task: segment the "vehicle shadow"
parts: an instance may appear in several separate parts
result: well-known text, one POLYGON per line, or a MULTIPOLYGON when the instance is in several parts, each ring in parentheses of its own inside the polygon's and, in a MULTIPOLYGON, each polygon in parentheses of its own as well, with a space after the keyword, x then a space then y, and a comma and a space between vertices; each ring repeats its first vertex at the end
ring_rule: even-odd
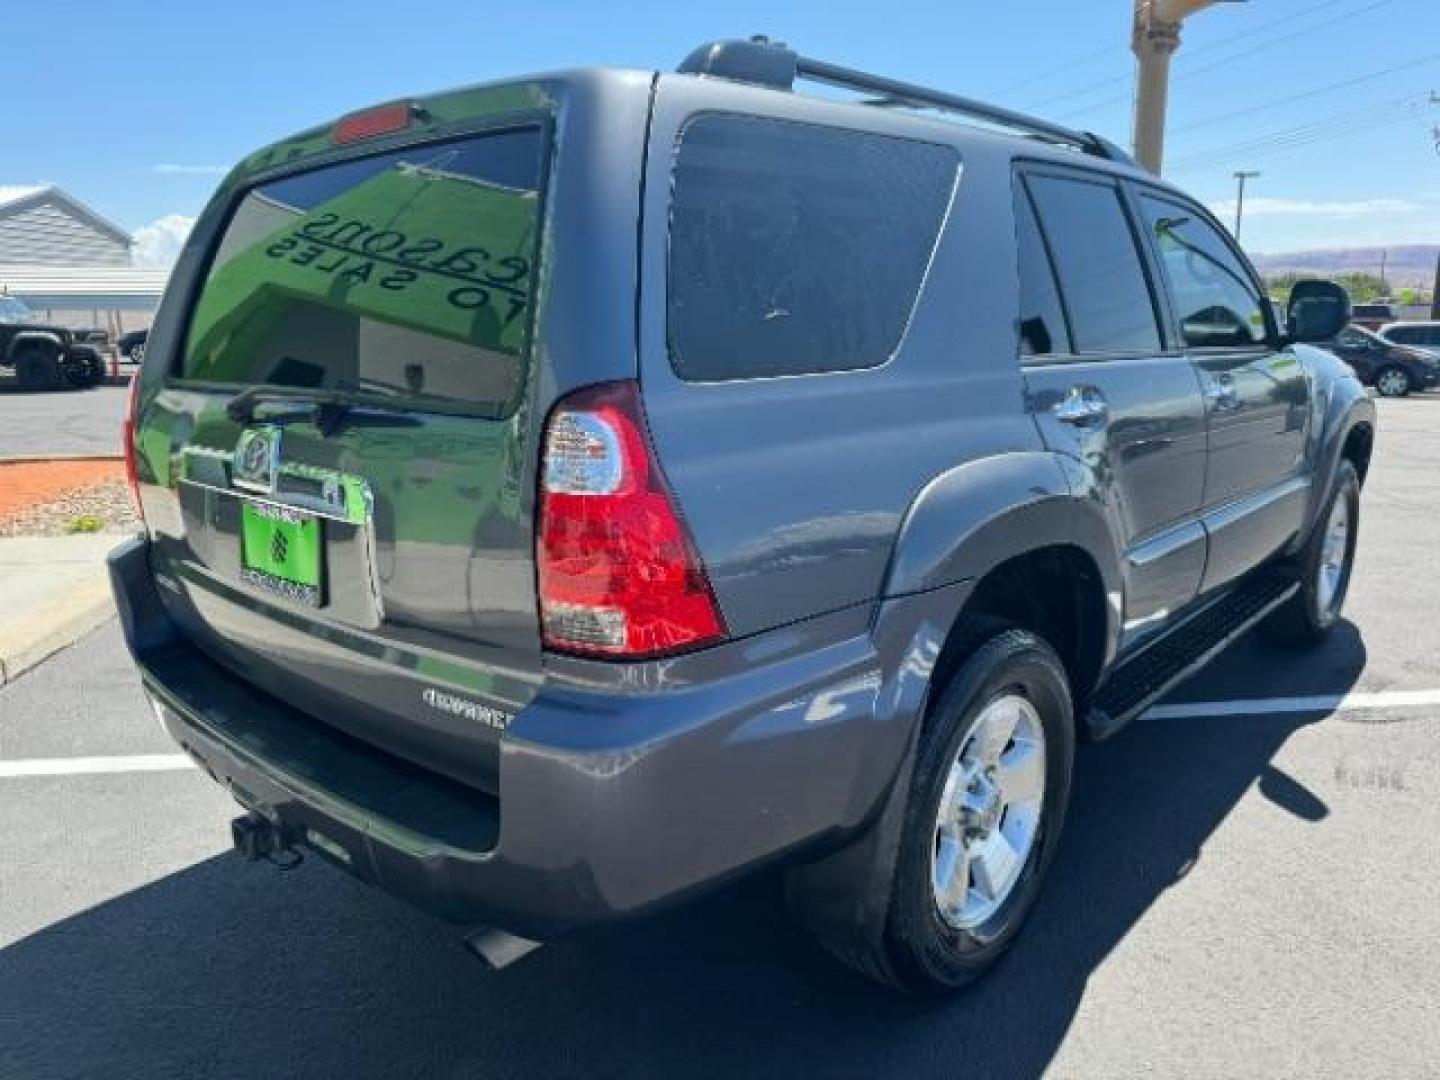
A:
MULTIPOLYGON (((1325 818, 1326 805, 1271 763, 1291 733, 1322 718, 1314 713, 1138 722, 1105 745, 1080 748, 1071 820, 1051 879, 1026 934, 990 979, 955 1000, 921 1001, 894 995, 834 965, 785 922, 773 876, 757 878, 666 915, 551 945, 504 972, 492 973, 460 948, 456 932, 359 885, 314 859, 286 876, 220 855, 46 928, 0 951, 0 1076, 73 1076, 695 1076, 1039 1076, 1063 1041, 1093 972, 1157 899, 1202 859, 1207 838, 1251 787, 1308 822, 1325 818)), ((1227 662, 1247 665, 1252 682, 1211 687, 1205 697, 1249 696, 1267 671, 1281 670, 1291 683, 1306 660, 1246 638, 1227 662)), ((1363 641, 1347 624, 1310 693, 1340 692, 1352 685, 1366 663, 1363 641)), ((1245 897, 1236 895, 1233 916, 1243 920, 1245 897)))

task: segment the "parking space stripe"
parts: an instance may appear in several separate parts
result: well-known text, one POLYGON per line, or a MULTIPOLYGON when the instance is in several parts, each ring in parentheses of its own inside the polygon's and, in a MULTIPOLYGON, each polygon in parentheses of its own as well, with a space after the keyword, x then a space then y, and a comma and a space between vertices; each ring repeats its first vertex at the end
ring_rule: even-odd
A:
POLYGON ((1318 695, 1239 700, 1179 703, 1152 707, 1145 715, 1152 719, 1181 719, 1311 712, 1339 713, 1357 711, 1440 706, 1440 690, 1418 690, 1412 691, 1358 692, 1341 695, 1318 695))
POLYGON ((0 760, 0 778, 172 771, 195 768, 194 763, 188 756, 181 754, 149 754, 120 756, 0 760))

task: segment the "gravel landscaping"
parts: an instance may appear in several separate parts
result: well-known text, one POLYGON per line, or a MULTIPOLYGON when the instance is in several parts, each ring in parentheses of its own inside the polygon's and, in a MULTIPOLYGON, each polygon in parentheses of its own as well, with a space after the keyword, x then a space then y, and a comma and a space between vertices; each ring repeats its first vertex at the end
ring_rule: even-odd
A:
POLYGON ((110 479, 98 484, 68 490, 45 500, 0 517, 0 537, 29 536, 60 536, 84 532, 127 533, 138 531, 141 523, 132 506, 128 487, 123 480, 110 479))

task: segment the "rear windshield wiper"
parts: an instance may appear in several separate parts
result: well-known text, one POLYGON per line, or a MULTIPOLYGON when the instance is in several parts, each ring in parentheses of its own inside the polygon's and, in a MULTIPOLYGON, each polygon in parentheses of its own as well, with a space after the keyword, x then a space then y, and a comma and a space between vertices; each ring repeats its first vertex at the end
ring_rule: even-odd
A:
POLYGON ((329 389, 295 388, 268 386, 251 386, 236 394, 226 405, 226 413, 232 421, 242 424, 254 423, 257 408, 265 402, 292 402, 307 408, 300 417, 312 419, 323 436, 334 434, 351 409, 358 404, 374 404, 377 408, 398 407, 364 400, 372 396, 404 396, 381 383, 354 387, 348 386, 329 389))

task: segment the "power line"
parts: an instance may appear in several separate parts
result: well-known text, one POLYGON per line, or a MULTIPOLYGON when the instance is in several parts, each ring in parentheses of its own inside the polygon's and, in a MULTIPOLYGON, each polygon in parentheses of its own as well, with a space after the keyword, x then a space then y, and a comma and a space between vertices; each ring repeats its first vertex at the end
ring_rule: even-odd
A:
POLYGON ((1084 55, 1064 64, 992 91, 990 96, 1001 96, 1030 85, 1048 80, 1061 73, 1083 66, 1096 59, 1110 56, 1116 51, 1114 46, 1109 46, 1084 55))
MULTIPOLYGON (((1264 51, 1272 51, 1275 46, 1347 20, 1393 2, 1393 0, 1372 0, 1369 3, 1326 20, 1309 24, 1279 38, 1265 41, 1252 47, 1222 58, 1210 64, 1197 68, 1183 69, 1177 73, 1172 81, 1179 81, 1212 71, 1227 64, 1264 51)), ((1058 119, 1065 119, 1095 111, 1130 99, 1129 94, 1116 96, 1060 114, 1058 119)), ((1246 37, 1254 36, 1252 30, 1246 37)))
POLYGON ((1359 109, 1331 115, 1294 128, 1273 132, 1244 141, 1212 148, 1181 157, 1166 172, 1194 172, 1205 166, 1230 168, 1228 162, 1238 158, 1249 160, 1293 151, 1307 146, 1414 120, 1414 109, 1424 100, 1413 95, 1372 104, 1359 109), (1409 111, 1387 118, 1377 117, 1381 110, 1398 107, 1409 111))
POLYGON ((1173 163, 1175 167, 1201 160, 1211 161, 1297 145, 1304 145, 1330 135, 1355 123, 1373 123, 1382 110, 1414 104, 1417 98, 1411 96, 1368 104, 1359 108, 1325 116, 1295 127, 1272 132, 1182 156, 1173 163))
POLYGON ((1252 148, 1257 150, 1285 144, 1294 141, 1310 141, 1313 136, 1324 135, 1334 129, 1334 125, 1368 121, 1392 108, 1414 107, 1419 100, 1414 94, 1368 103, 1364 105, 1318 118, 1292 128, 1284 129, 1250 137, 1218 148, 1213 148, 1203 152, 1205 156, 1226 153, 1241 153, 1252 148))
POLYGON ((1321 86, 1286 97, 1271 100, 1262 104, 1208 117, 1170 130, 1172 134, 1193 130, 1197 128, 1234 119, 1313 97, 1335 90, 1369 82, 1400 71, 1407 70, 1440 60, 1440 53, 1433 53, 1412 61, 1321 86))
MULTIPOLYGON (((1293 14, 1284 18, 1265 23, 1240 33, 1229 35, 1217 41, 1208 43, 1187 51, 1186 60, 1206 55, 1242 40, 1253 40, 1255 35, 1280 26, 1293 25, 1295 18, 1293 14)), ((1127 82, 1133 77, 1128 73, 1109 77, 1065 93, 1049 95, 1045 98, 1024 103, 1021 107, 1025 109, 1033 109, 1086 94, 1092 91, 1127 82)), ((1354 3, 1354 0, 1326 0, 1312 6, 1305 14, 1311 15, 1342 4, 1354 3)), ((1082 61, 1076 61, 1045 74, 1025 81, 1024 85, 1040 81, 1059 71, 1079 66, 1082 61)), ((1361 13, 1389 0, 1379 1, 1346 14, 1342 18, 1361 13)), ((1088 54, 1083 60, 1092 59, 1112 50, 1105 50, 1101 53, 1088 54)))

